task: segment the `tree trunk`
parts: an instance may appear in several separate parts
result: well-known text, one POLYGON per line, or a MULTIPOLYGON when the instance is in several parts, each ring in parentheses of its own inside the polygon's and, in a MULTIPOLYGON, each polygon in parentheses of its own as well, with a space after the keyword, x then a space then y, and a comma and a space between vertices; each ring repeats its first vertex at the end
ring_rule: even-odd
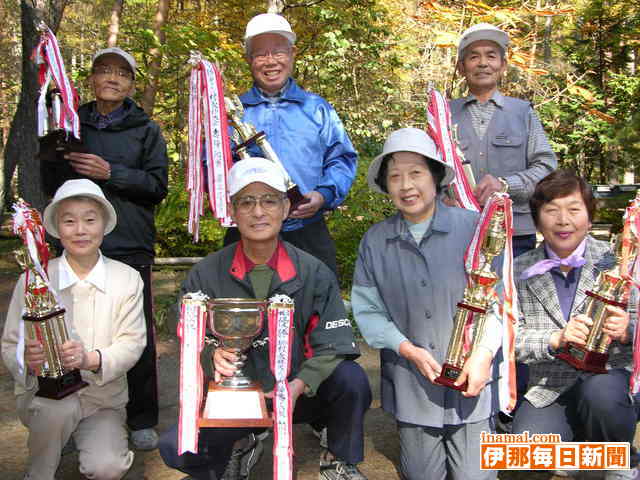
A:
POLYGON ((272 13, 281 14, 283 10, 285 5, 283 0, 267 0, 267 11, 268 13, 272 13))
POLYGON ((117 40, 119 32, 119 26, 123 8, 124 0, 115 0, 112 8, 109 28, 108 32, 107 47, 113 47, 117 45, 117 40))
POLYGON ((38 149, 36 108, 39 86, 37 80, 36 68, 30 57, 39 40, 39 35, 36 29, 36 23, 43 19, 54 33, 58 30, 67 0, 21 0, 22 63, 22 82, 20 96, 16 112, 13 118, 6 147, 3 181, 5 196, 2 200, 8 200, 6 194, 16 167, 18 167, 19 175, 18 189, 20 196, 36 208, 41 209, 44 205, 46 200, 41 184, 40 165, 37 157, 38 149))
POLYGON ((155 28, 154 32, 158 45, 149 51, 151 58, 148 75, 149 81, 143 93, 141 103, 142 108, 151 116, 153 113, 159 81, 162 59, 162 52, 161 48, 165 43, 165 35, 163 29, 167 19, 169 4, 169 0, 158 0, 158 5, 155 20, 155 28))

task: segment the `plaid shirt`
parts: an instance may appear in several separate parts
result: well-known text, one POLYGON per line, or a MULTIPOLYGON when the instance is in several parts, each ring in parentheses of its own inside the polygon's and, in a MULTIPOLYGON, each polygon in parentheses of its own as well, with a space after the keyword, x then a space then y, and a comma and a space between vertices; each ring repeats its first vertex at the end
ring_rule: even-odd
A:
MULTIPOLYGON (((553 355, 549 347, 549 340, 553 332, 562 329, 566 325, 552 276, 549 272, 524 280, 520 279, 522 272, 539 261, 545 259, 544 244, 533 250, 516 258, 514 278, 516 279, 520 309, 516 343, 516 359, 529 365, 530 375, 528 390, 525 397, 534 407, 542 408, 551 404, 581 377, 593 375, 576 369, 553 355)), ((615 260, 612 254, 608 243, 588 237, 584 258, 586 262, 582 269, 571 312, 571 317, 585 311, 586 297, 585 291, 597 288, 597 275, 601 270, 610 268, 615 260)), ((609 349, 609 360, 606 368, 630 368, 632 360, 632 344, 623 345, 614 341, 609 349)), ((635 312, 631 311, 630 332, 635 318, 635 312)), ((629 301, 630 306, 635 302, 629 301)))

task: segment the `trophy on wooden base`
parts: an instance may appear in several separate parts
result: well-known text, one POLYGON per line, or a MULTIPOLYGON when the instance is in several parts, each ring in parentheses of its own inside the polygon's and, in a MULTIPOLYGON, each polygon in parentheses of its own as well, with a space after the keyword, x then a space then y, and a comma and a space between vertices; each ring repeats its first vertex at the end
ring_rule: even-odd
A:
POLYGON ((463 298, 457 305, 457 309, 454 319, 454 327, 440 376, 435 379, 436 383, 456 390, 465 391, 468 386, 467 382, 460 385, 454 384, 460 375, 467 359, 482 339, 491 292, 498 279, 497 275, 491 270, 492 260, 504 250, 506 235, 504 228, 504 203, 494 210, 480 248, 484 261, 479 268, 469 273, 469 284, 465 290, 463 298), (473 338, 470 343, 467 338, 473 338))
POLYGON ((617 238, 615 249, 616 263, 611 269, 602 271, 598 277, 596 291, 586 291, 587 301, 584 314, 593 320, 585 345, 580 345, 570 342, 566 344, 556 356, 578 369, 595 373, 607 373, 606 364, 608 360, 608 350, 611 340, 602 330, 605 321, 609 314, 605 308, 609 305, 619 307, 626 310, 627 306, 628 292, 631 285, 631 279, 621 271, 621 267, 623 256, 632 260, 635 258, 637 246, 630 231, 626 228, 624 233, 617 238))
POLYGON ((38 387, 37 396, 53 399, 61 399, 87 386, 87 382, 83 381, 79 369, 68 370, 63 366, 58 347, 68 341, 69 337, 65 319, 65 309, 56 300, 44 278, 49 256, 48 248, 43 235, 39 235, 42 225, 39 213, 21 200, 14 205, 14 231, 22 236, 25 247, 14 252, 17 261, 25 272, 25 312, 22 317, 25 323, 26 336, 33 340, 37 340, 42 344, 46 360, 37 375, 38 387), (39 257, 34 260, 33 255, 39 257))
POLYGON ((238 145, 235 148, 235 153, 242 159, 249 158, 248 148, 255 143, 262 151, 266 159, 272 161, 283 171, 287 190, 287 196, 291 202, 290 211, 292 211, 300 205, 310 200, 304 197, 297 186, 293 181, 267 139, 266 134, 262 131, 258 132, 253 124, 241 121, 244 111, 241 101, 238 96, 234 94, 233 98, 225 97, 225 104, 229 121, 237 134, 238 145))
POLYGON ((226 378, 219 383, 210 382, 202 415, 198 423, 199 427, 271 427, 272 421, 267 410, 263 391, 260 385, 248 378, 242 370, 246 358, 245 351, 251 348, 254 339, 262 330, 265 321, 268 302, 263 300, 240 298, 219 298, 208 301, 209 325, 221 348, 236 354, 240 358, 234 364, 237 368, 233 376, 226 378))

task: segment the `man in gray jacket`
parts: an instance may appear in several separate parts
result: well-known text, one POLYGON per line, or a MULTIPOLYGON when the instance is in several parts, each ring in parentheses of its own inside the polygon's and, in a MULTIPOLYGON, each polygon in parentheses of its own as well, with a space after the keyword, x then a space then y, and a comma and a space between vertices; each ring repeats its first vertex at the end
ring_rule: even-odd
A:
POLYGON ((535 227, 531 218, 528 202, 537 183, 557 167, 557 160, 548 142, 542 126, 529 102, 502 95, 498 89, 498 83, 507 67, 506 53, 509 42, 508 34, 493 25, 481 23, 468 28, 462 35, 458 47, 458 72, 465 78, 469 91, 469 96, 451 101, 452 122, 457 124, 460 146, 466 158, 471 164, 477 184, 475 195, 482 206, 494 191, 506 190, 513 200, 514 220, 514 256, 518 255, 535 247, 535 227))

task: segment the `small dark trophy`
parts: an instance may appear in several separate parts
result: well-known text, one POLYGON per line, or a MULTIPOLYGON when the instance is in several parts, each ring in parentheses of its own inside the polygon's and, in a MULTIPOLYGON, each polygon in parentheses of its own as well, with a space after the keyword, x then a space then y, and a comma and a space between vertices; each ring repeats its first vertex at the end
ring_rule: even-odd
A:
POLYGON ((62 105, 61 95, 59 89, 52 89, 47 92, 46 98, 47 112, 47 131, 44 136, 39 138, 39 160, 46 162, 61 162, 65 161, 64 155, 70 152, 75 152, 86 153, 87 151, 82 142, 74 137, 72 133, 66 130, 59 124, 60 112, 62 105))
POLYGON ((436 383, 456 390, 465 391, 468 386, 467 382, 457 386, 453 384, 460 375, 465 362, 482 338, 486 321, 486 314, 490 298, 490 293, 498 278, 491 268, 492 260, 503 251, 506 240, 506 234, 504 228, 504 203, 494 211, 482 242, 481 248, 485 261, 479 269, 471 271, 469 275, 470 283, 466 288, 463 298, 457 305, 457 309, 454 319, 454 327, 440 376, 435 379, 436 383), (473 341, 470 347, 465 344, 465 331, 468 326, 468 320, 472 315, 473 321, 471 328, 473 341))

